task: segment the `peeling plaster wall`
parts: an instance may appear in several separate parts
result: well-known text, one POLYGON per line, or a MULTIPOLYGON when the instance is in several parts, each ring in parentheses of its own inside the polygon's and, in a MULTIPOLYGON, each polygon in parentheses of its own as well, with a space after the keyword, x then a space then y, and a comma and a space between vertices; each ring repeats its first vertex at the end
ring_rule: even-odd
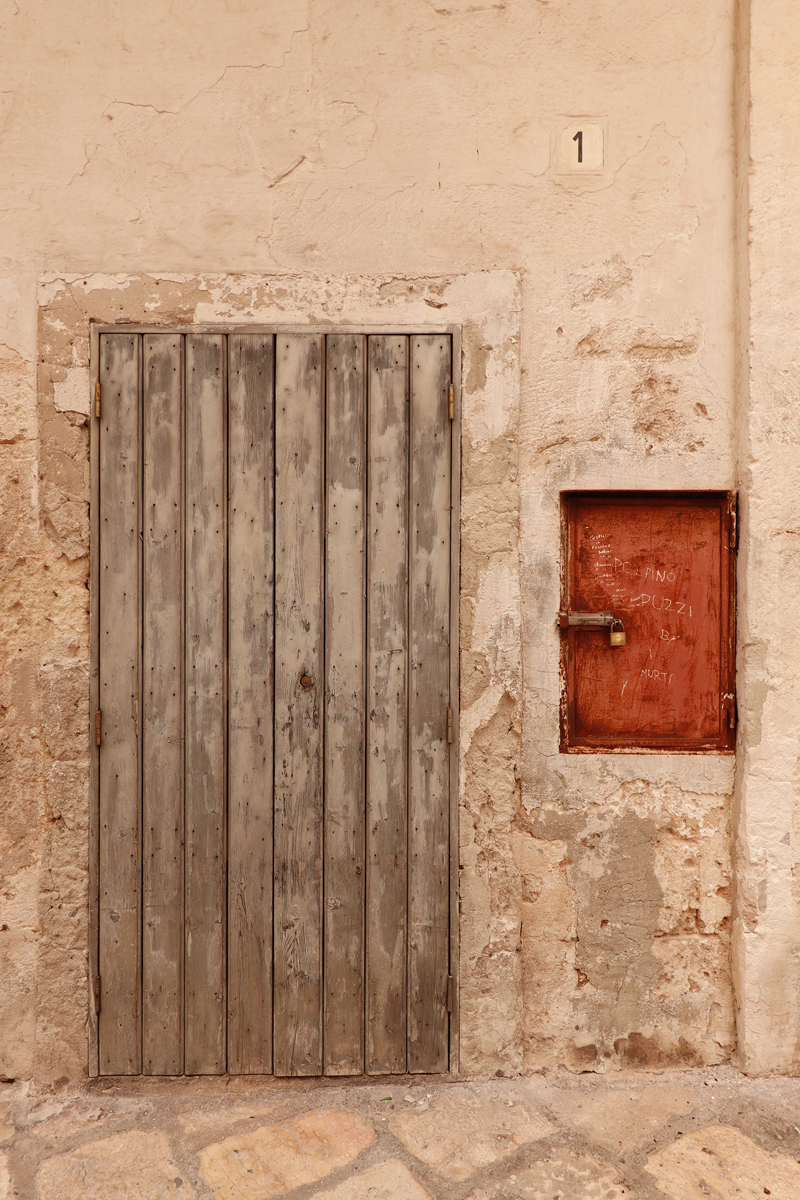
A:
POLYGON ((63 11, 41 0, 0 0, 4 77, 0 106, 0 621, 3 673, 0 682, 0 1074, 54 1080, 86 1071, 88 319, 462 322, 464 391, 461 636, 461 1061, 464 1072, 511 1074, 555 1063, 591 1070, 626 1064, 717 1062, 732 1054, 733 1012, 729 958, 731 758, 665 755, 558 755, 559 490, 568 487, 734 487, 734 16, 724 1, 604 0, 281 0, 209 0, 187 7, 146 0, 134 7, 79 0, 63 11), (569 114, 593 115, 607 123, 606 168, 599 176, 558 176, 553 170, 555 132, 569 114))
POLYGON ((127 320, 183 324, 219 322, 342 324, 422 327, 442 320, 462 326, 465 373, 481 369, 482 385, 462 397, 462 637, 473 674, 472 688, 481 698, 465 717, 461 786, 465 921, 462 1036, 480 1071, 484 1054, 482 1025, 490 1029, 490 1053, 498 1039, 519 1052, 520 955, 498 956, 468 931, 500 940, 506 918, 501 890, 492 878, 483 885, 483 867, 496 872, 495 857, 506 860, 517 891, 520 887, 510 848, 521 734, 521 621, 519 575, 519 500, 516 471, 519 413, 519 280, 512 271, 497 271, 436 278, 393 278, 238 275, 200 276, 46 276, 39 285, 38 413, 41 432, 39 514, 57 562, 73 573, 79 588, 68 597, 75 636, 56 641, 40 672, 39 687, 45 719, 43 756, 45 804, 52 831, 40 847, 38 991, 34 1071, 39 1078, 80 1075, 85 1070, 87 1046, 88 764, 88 605, 87 414, 83 399, 90 397, 88 322, 113 322, 122 310, 127 320), (483 1012, 480 999, 488 983, 492 989, 492 1011, 483 1012), (490 848, 482 842, 481 815, 488 819, 490 848), (64 396, 84 407, 59 412, 64 396))

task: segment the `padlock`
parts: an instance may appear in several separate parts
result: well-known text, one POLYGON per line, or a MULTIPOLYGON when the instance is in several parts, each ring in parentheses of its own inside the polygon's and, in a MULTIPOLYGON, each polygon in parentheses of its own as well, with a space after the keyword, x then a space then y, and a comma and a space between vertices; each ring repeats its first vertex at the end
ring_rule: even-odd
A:
POLYGON ((611 626, 610 635, 610 643, 611 647, 626 646, 626 635, 621 620, 615 619, 611 626), (616 626, 620 627, 617 630, 616 626))

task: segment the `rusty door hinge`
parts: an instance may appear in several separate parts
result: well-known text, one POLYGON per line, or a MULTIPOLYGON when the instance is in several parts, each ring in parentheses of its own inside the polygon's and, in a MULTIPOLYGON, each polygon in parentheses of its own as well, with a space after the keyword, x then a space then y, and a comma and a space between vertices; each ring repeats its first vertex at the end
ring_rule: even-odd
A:
POLYGON ((95 409, 96 417, 99 419, 101 415, 101 385, 99 379, 95 386, 95 409))
POLYGON ((93 992, 95 1013, 99 1015, 101 1008, 101 979, 99 975, 95 975, 93 979, 93 992))
POLYGON ((102 717, 101 710, 97 710, 95 717, 95 740, 98 747, 101 745, 102 717))
POLYGON ((735 693, 726 693, 722 695, 721 704, 723 711, 728 711, 728 729, 733 730, 736 726, 736 720, 737 714, 735 693))
POLYGON ((454 978, 451 974, 447 979, 447 986, 446 1003, 448 1012, 452 1012, 454 1005, 454 978))
POLYGON ((448 707, 447 712, 447 743, 451 745, 453 738, 453 717, 452 708, 448 707))
POLYGON ((454 386, 452 381, 449 386, 449 419, 452 421, 454 418, 454 386))
POLYGON ((727 522, 726 521, 729 534, 729 549, 738 549, 738 500, 736 496, 731 496, 728 503, 727 522))

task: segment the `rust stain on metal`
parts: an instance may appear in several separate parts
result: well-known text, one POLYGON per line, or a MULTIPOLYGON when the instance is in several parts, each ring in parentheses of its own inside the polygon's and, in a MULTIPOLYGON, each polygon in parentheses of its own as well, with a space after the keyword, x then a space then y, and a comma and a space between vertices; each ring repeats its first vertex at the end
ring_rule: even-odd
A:
POLYGON ((562 751, 659 749, 731 751, 734 747, 734 556, 730 551, 731 498, 725 493, 583 493, 564 496, 566 566, 564 608, 571 613, 609 613, 624 624, 628 644, 611 647, 607 631, 588 623, 565 623, 560 618, 565 699, 562 711, 562 751))

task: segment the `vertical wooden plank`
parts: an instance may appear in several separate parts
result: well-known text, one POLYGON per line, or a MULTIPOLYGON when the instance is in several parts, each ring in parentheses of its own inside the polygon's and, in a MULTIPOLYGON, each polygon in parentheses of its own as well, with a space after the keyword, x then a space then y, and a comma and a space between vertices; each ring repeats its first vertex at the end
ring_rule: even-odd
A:
POLYGON ((408 1070, 412 1072, 446 1072, 448 1065, 447 981, 449 972, 449 773, 447 730, 449 691, 450 531, 450 450, 449 389, 451 370, 450 337, 445 335, 425 335, 411 338, 411 434, 409 559, 410 567, 409 839, 408 1070))
POLYGON ((459 633, 460 629, 460 479, 461 457, 461 329, 457 326, 452 333, 452 373, 454 408, 451 426, 451 508, 450 531, 450 706, 452 714, 452 732, 449 750, 450 770, 450 859, 449 866, 450 888, 450 975, 452 982, 449 1021, 449 1071, 456 1075, 460 1069, 460 932, 459 923, 460 901, 458 872, 456 866, 459 860, 459 777, 460 751, 459 633))
POLYGON ((275 767, 274 866, 274 1071, 280 1075, 313 1075, 322 1073, 321 1017, 322 919, 322 670, 323 598, 322 559, 323 501, 323 338, 319 335, 279 335, 276 339, 275 767))
POLYGON ((144 536, 143 587, 143 708, 142 712, 143 764, 143 1073, 177 1075, 183 1072, 183 714, 182 710, 183 642, 183 575, 182 448, 183 338, 177 334, 145 335, 143 345, 143 514, 144 536))
POLYGON ((324 1072, 330 1075, 361 1074, 364 1069, 364 898, 365 736, 365 463, 366 441, 365 369, 366 339, 358 335, 337 334, 326 337, 326 487, 324 818, 324 1072))
POLYGON ((369 337, 368 454, 368 689, 366 911, 367 1072, 372 1073, 403 1073, 406 1069, 407 776, 408 535, 408 338, 382 335, 369 337))
POLYGON ((134 334, 103 335, 100 346, 100 377, 102 400, 100 443, 100 577, 99 692, 102 715, 102 739, 99 764, 100 842, 100 901, 99 910, 101 998, 99 1021, 100 1074, 135 1074, 141 1072, 141 875, 140 654, 140 441, 139 414, 141 338, 134 334))
POLYGON ((89 572, 90 576, 90 642, 89 723, 90 796, 89 819, 88 978, 89 992, 88 999, 89 1027, 87 1071, 90 1078, 100 1074, 98 1029, 99 971, 99 852, 100 819, 99 804, 99 749, 96 732, 96 715, 100 708, 99 679, 100 615, 100 422, 95 405, 95 389, 100 381, 100 334, 96 325, 90 325, 90 332, 90 540, 89 572))
POLYGON ((274 336, 250 333, 229 335, 229 572, 228 591, 229 683, 228 784, 229 837, 228 856, 228 1071, 233 1074, 268 1073, 272 1071, 272 928, 273 710, 272 687, 273 653, 273 530, 274 336))
POLYGON ((186 545, 185 888, 185 1069, 187 1074, 222 1074, 226 1068, 225 1021, 226 997, 225 942, 226 938, 225 799, 226 482, 225 345, 222 335, 203 334, 186 337, 186 545))

